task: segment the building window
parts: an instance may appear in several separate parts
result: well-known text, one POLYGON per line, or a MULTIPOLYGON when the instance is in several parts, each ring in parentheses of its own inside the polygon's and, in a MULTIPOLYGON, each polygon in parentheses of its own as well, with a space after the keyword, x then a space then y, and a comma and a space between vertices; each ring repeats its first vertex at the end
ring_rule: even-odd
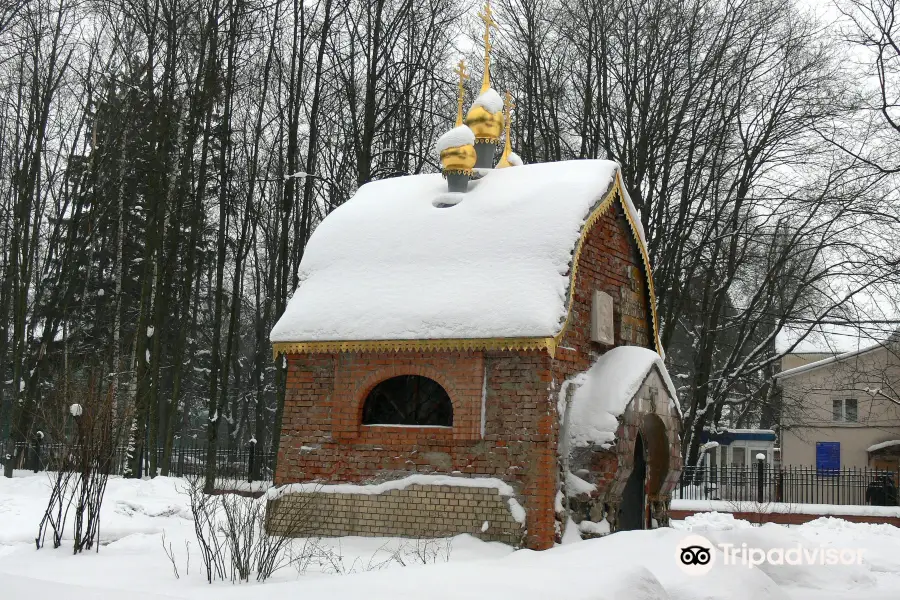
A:
POLYGON ((844 420, 847 422, 858 422, 857 399, 845 399, 844 404, 844 420))
POLYGON ((835 422, 847 422, 854 423, 858 421, 858 409, 857 400, 852 398, 844 399, 834 398, 832 402, 832 420, 835 422))
POLYGON ((438 383, 425 377, 414 375, 407 375, 390 378, 377 384, 368 395, 364 403, 362 424, 369 425, 452 426, 452 404, 448 394, 438 383))

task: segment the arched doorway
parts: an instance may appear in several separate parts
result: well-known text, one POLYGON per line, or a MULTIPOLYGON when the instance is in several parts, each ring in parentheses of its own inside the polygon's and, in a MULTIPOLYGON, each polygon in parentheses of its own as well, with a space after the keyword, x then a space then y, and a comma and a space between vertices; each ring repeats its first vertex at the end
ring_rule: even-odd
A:
POLYGON ((622 494, 621 502, 619 507, 618 524, 617 530, 621 531, 645 529, 645 482, 647 467, 644 452, 643 436, 638 434, 634 447, 634 465, 631 473, 628 478, 622 494))
POLYGON ((652 502, 655 495, 659 494, 669 472, 670 466, 670 456, 671 450, 665 426, 657 414, 647 414, 642 418, 641 435, 646 454, 647 468, 646 490, 652 502))

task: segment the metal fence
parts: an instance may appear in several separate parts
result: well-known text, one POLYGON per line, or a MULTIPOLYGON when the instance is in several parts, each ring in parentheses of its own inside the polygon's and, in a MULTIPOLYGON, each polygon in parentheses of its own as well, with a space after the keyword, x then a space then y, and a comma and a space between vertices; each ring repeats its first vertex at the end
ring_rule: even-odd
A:
POLYGON ((801 504, 866 505, 895 506, 900 505, 898 497, 898 483, 900 479, 900 471, 889 471, 866 468, 846 468, 835 470, 824 470, 803 466, 777 466, 766 464, 749 466, 684 467, 680 482, 673 495, 676 499, 770 502, 777 502, 801 504))
MULTIPOLYGON (((255 443, 244 447, 224 449, 216 449, 215 456, 217 477, 224 479, 255 481, 272 481, 276 454, 270 451, 257 448, 255 443)), ((0 464, 5 460, 14 460, 16 469, 31 470, 35 472, 53 469, 53 465, 59 464, 66 454, 77 454, 79 448, 68 444, 50 443, 17 443, 14 452, 8 457, 0 455, 0 464)), ((167 470, 170 476, 179 477, 194 475, 203 475, 207 460, 207 447, 202 444, 183 444, 173 447, 167 470)), ((109 463, 111 475, 123 475, 129 462, 129 454, 126 447, 122 446, 115 449, 109 463)), ((165 471, 164 459, 165 455, 164 448, 155 448, 157 463, 157 468, 160 473, 165 471)), ((145 452, 139 464, 140 475, 148 473, 150 468, 150 454, 145 452)), ((0 448, 7 448, 6 444, 0 441, 0 448)))

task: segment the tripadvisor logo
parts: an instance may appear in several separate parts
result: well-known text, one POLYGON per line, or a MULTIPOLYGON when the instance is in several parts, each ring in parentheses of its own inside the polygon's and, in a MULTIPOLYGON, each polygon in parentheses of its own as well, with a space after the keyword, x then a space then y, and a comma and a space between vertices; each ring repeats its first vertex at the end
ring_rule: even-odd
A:
POLYGON ((690 575, 703 575, 710 571, 717 559, 717 554, 721 554, 722 565, 731 565, 744 566, 751 569, 765 564, 774 565, 862 565, 864 549, 842 548, 807 547, 799 545, 788 548, 774 547, 766 550, 749 546, 745 543, 740 545, 725 543, 715 545, 707 539, 698 535, 690 535, 677 544, 676 553, 677 563, 681 570, 690 575))
POLYGON ((713 568, 716 558, 712 543, 704 537, 697 535, 690 535, 682 540, 676 547, 676 561, 681 570, 690 575, 703 575, 709 572, 713 568))

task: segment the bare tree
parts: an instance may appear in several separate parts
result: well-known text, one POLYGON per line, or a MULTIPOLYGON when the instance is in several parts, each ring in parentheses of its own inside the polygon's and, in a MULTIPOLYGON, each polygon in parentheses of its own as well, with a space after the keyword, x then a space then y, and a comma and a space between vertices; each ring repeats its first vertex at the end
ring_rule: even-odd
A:
POLYGON ((853 121, 855 135, 846 140, 834 135, 828 136, 832 141, 882 175, 895 176, 900 174, 900 162, 896 157, 895 148, 900 130, 900 4, 895 0, 842 0, 838 6, 847 22, 845 29, 845 39, 853 48, 864 77, 860 84, 861 91, 853 107, 862 112, 862 118, 853 121))

